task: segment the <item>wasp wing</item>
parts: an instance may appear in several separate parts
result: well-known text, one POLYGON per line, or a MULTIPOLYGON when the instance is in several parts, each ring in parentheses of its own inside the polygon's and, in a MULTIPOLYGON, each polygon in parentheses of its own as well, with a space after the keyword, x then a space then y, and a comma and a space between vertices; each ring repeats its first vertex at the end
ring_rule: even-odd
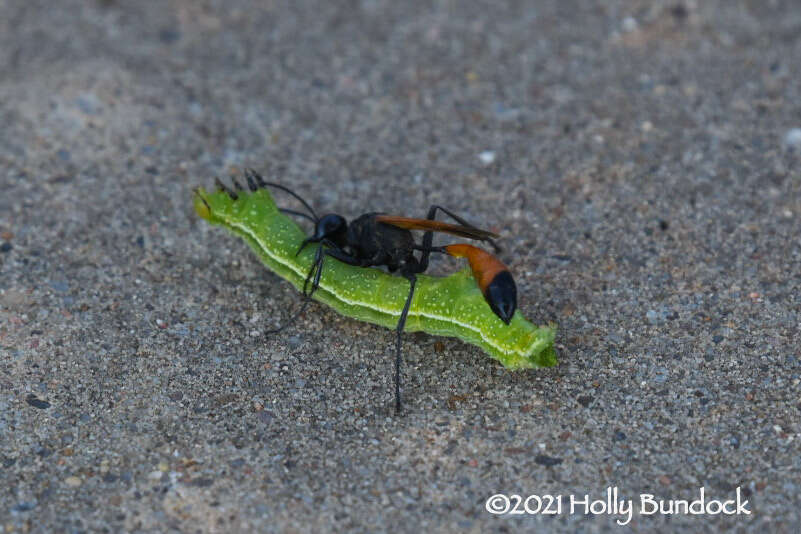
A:
POLYGON ((462 237, 480 240, 490 240, 500 237, 496 233, 476 228, 433 220, 402 217, 398 216, 382 215, 377 215, 375 221, 410 230, 418 230, 440 232, 462 237))

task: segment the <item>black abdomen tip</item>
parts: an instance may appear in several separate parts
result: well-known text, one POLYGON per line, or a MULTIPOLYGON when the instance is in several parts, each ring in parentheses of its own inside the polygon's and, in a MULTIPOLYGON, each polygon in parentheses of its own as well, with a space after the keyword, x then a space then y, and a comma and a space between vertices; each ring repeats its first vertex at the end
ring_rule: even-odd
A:
POLYGON ((517 294, 515 282, 510 272, 506 270, 498 273, 487 286, 484 295, 492 310, 504 323, 509 324, 516 310, 516 296, 517 294))

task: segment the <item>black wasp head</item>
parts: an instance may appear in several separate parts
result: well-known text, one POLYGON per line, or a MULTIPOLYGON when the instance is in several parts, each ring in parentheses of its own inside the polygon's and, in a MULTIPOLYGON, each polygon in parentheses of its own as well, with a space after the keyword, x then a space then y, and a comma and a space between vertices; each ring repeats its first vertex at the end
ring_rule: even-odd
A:
POLYGON ((327 214, 316 221, 314 235, 304 240, 296 253, 297 256, 309 243, 319 243, 324 240, 331 242, 340 247, 346 246, 347 222, 342 216, 334 214, 327 214))
POLYGON ((315 232, 313 240, 317 242, 327 239, 339 245, 345 245, 345 237, 347 230, 347 222, 344 217, 336 214, 327 214, 320 218, 316 224, 315 232))

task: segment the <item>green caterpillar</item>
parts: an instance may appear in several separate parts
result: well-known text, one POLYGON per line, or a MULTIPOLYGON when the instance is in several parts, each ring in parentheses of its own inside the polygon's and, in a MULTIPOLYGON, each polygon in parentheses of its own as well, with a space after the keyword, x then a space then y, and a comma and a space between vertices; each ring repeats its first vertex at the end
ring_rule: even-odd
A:
MULTIPOLYGON (((533 326, 518 310, 507 326, 491 311, 468 268, 446 277, 419 275, 404 331, 424 331, 430 334, 457 338, 480 347, 509 370, 554 366, 558 362, 554 348, 555 326, 533 326)), ((306 236, 299 226, 280 211, 267 190, 238 191, 235 199, 223 191, 210 192, 198 187, 194 192, 194 206, 198 215, 212 224, 221 226, 245 239, 267 267, 300 290, 313 261, 314 252, 310 246, 296 256, 296 252, 306 236)), ((314 299, 329 306, 341 315, 395 329, 409 291, 408 281, 375 268, 354 267, 329 258, 322 273, 319 288, 313 295, 314 299)))

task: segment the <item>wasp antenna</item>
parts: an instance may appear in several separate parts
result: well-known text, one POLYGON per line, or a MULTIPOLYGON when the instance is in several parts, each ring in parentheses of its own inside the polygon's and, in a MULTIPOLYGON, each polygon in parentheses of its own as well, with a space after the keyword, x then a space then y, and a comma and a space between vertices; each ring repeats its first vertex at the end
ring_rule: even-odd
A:
POLYGON ((278 208, 281 212, 301 217, 306 219, 310 221, 315 225, 317 221, 309 215, 305 213, 290 209, 286 208, 278 208))
POLYGON ((259 186, 257 182, 254 177, 254 172, 250 169, 246 168, 244 172, 245 177, 247 181, 249 189, 253 192, 258 190, 259 186))
POLYGON ((232 200, 238 200, 238 195, 223 183, 219 178, 220 177, 215 177, 215 185, 218 191, 222 191, 228 194, 232 200))
POLYGON ((296 193, 287 187, 277 183, 261 181, 260 186, 265 187, 267 186, 276 188, 285 192, 289 194, 298 200, 310 213, 316 222, 319 218, 316 213, 306 200, 305 200, 296 193))

